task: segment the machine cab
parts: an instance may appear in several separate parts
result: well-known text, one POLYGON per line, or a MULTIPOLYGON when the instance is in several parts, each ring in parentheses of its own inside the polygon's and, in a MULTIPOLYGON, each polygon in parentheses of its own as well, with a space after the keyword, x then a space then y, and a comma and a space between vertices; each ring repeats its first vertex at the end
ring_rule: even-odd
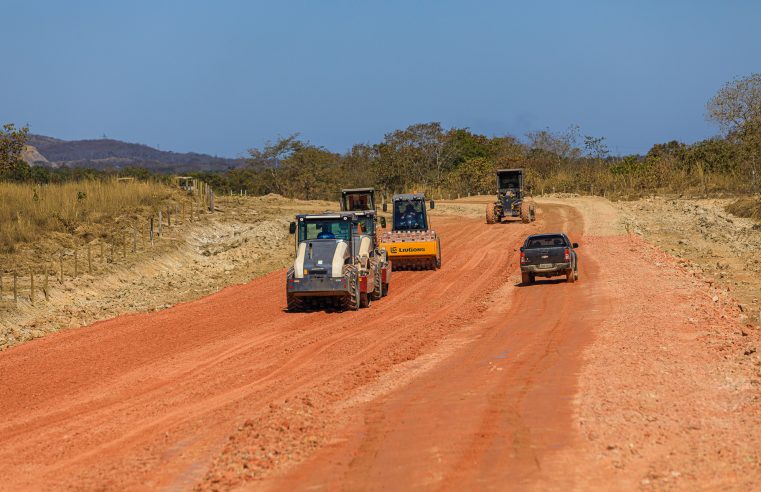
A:
POLYGON ((497 171, 497 188, 499 194, 505 194, 509 192, 517 195, 523 188, 523 169, 502 169, 497 171))
POLYGON ((394 196, 392 200, 393 226, 393 231, 424 231, 428 230, 428 223, 425 202, 425 198, 423 194, 402 194, 394 196))
POLYGON ((359 188, 355 189, 345 189, 341 190, 341 211, 361 211, 376 210, 375 201, 375 190, 372 188, 359 188))
POLYGON ((368 256, 375 247, 376 235, 374 226, 375 212, 347 212, 316 214, 304 214, 296 216, 296 221, 291 223, 290 232, 295 234, 295 246, 298 254, 303 249, 311 254, 319 250, 326 254, 327 250, 335 248, 338 243, 346 243, 345 258, 368 256))
POLYGON ((315 214, 311 215, 297 215, 295 225, 291 227, 292 233, 296 233, 296 244, 307 241, 326 239, 341 240, 349 241, 351 234, 352 216, 345 214, 315 214))

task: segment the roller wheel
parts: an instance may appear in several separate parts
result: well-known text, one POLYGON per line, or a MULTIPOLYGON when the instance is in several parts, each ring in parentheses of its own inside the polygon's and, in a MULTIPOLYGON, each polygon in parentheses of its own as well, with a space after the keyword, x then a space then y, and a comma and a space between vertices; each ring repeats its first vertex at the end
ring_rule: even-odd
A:
POLYGON ((375 274, 374 277, 373 290, 371 294, 372 300, 379 300, 383 295, 383 291, 380 266, 377 263, 374 269, 375 274))
POLYGON ((291 294, 287 294, 287 308, 289 312, 299 312, 304 310, 305 306, 302 300, 291 294))
POLYGON ((441 250, 440 241, 441 240, 437 239, 437 252, 436 265, 436 269, 440 269, 441 267, 442 262, 441 257, 441 250))
POLYGON ((360 307, 363 308, 369 308, 372 302, 371 296, 371 293, 361 293, 360 296, 360 307))
MULTIPOLYGON (((289 312, 297 312, 305 310, 305 305, 303 301, 294 295, 289 293, 286 293, 287 308, 289 312)), ((290 279, 294 277, 294 270, 292 266, 287 273, 287 279, 290 279)))
POLYGON ((355 311, 359 309, 361 300, 360 295, 358 277, 358 273, 356 267, 352 265, 345 265, 343 271, 344 276, 347 280, 349 287, 349 295, 344 296, 342 306, 344 310, 348 310, 355 311))

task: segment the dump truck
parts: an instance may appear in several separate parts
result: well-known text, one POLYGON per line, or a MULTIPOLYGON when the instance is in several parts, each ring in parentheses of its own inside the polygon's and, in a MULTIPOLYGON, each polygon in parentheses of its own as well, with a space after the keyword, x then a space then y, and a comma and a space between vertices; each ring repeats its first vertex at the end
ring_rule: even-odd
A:
POLYGON ((524 186, 524 169, 501 169, 496 171, 497 191, 497 201, 493 203, 488 204, 486 210, 486 224, 492 224, 501 222, 503 218, 510 217, 519 217, 525 224, 535 220, 535 204, 533 200, 527 196, 524 186))
MULTIPOLYGON (((395 194, 392 198, 392 230, 383 232, 381 239, 381 248, 385 250, 395 270, 405 269, 414 270, 434 270, 441 267, 441 256, 440 239, 434 230, 430 228, 430 224, 426 209, 426 200, 424 194, 416 193, 414 194, 395 194)), ((432 210, 435 206, 435 202, 431 199, 430 204, 432 210)), ((387 204, 383 203, 383 209, 387 212, 387 204)))
POLYGON ((316 307, 331 307, 343 310, 355 310, 361 307, 369 307, 372 301, 387 295, 391 276, 390 263, 381 261, 381 253, 373 244, 373 237, 368 231, 368 217, 366 213, 341 211, 316 214, 299 214, 290 225, 290 233, 294 234, 296 254, 293 264, 286 273, 286 298, 288 311, 300 311, 316 307))

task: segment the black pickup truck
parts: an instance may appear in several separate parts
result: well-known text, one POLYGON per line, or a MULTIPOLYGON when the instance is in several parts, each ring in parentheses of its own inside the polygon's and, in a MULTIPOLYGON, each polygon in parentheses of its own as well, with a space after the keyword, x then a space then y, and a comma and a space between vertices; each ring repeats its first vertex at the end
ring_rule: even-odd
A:
POLYGON ((529 236, 520 250, 520 265, 523 284, 529 284, 534 282, 537 276, 543 277, 566 276, 567 282, 573 283, 578 277, 578 263, 575 248, 579 248, 577 243, 572 243, 564 233, 552 233, 529 236))

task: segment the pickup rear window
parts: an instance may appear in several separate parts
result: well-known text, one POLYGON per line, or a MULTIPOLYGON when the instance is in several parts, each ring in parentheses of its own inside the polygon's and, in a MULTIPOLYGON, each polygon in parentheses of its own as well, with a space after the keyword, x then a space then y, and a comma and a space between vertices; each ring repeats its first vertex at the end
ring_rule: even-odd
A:
POLYGON ((540 248, 557 247, 563 247, 567 246, 566 242, 563 236, 558 235, 556 236, 551 236, 533 237, 528 239, 525 248, 528 249, 540 248))

